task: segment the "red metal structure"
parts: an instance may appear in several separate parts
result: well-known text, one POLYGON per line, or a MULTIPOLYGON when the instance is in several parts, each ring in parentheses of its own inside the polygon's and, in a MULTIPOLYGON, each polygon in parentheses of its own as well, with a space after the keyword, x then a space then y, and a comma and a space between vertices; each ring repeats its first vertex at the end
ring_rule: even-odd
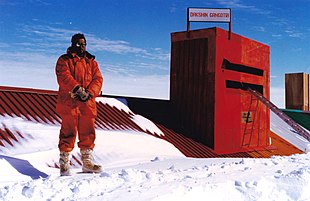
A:
POLYGON ((270 51, 269 46, 233 33, 229 39, 229 32, 219 28, 209 28, 207 29, 195 30, 188 32, 179 32, 171 34, 171 64, 170 93, 171 105, 176 118, 174 127, 185 135, 211 147, 217 154, 240 152, 253 149, 257 149, 269 146, 270 113, 268 108, 247 90, 249 88, 256 90, 269 100, 270 94, 270 63, 269 59, 270 51))
MULTIPOLYGON (((27 121, 42 123, 52 125, 60 126, 60 119, 55 110, 57 95, 56 91, 22 88, 0 86, 0 154, 3 147, 12 147, 16 144, 23 144, 24 141, 34 140, 35 137, 28 133, 13 127, 7 126, 4 120, 5 118, 19 117, 27 121)), ((150 99, 145 99, 125 97, 114 97, 110 96, 109 98, 126 99, 132 111, 139 111, 139 114, 147 114, 155 120, 154 122, 163 133, 165 135, 158 135, 147 131, 146 133, 167 141, 172 144, 183 153, 187 157, 201 158, 216 157, 241 157, 264 158, 276 155, 289 155, 299 153, 303 152, 274 133, 270 132, 273 149, 260 149, 237 153, 221 154, 214 153, 212 149, 204 145, 170 129, 162 124, 169 117, 166 117, 168 108, 171 107, 169 101, 162 101, 150 99), (159 124, 156 122, 161 118, 165 119, 159 124), (162 116, 160 113, 164 113, 162 116)), ((98 115, 96 119, 96 128, 104 130, 129 130, 145 132, 132 119, 134 114, 130 112, 128 113, 113 106, 99 101, 97 107, 98 111, 98 115)), ((79 157, 73 156, 72 164, 80 164, 79 157)), ((55 164, 49 164, 51 167, 55 164)))

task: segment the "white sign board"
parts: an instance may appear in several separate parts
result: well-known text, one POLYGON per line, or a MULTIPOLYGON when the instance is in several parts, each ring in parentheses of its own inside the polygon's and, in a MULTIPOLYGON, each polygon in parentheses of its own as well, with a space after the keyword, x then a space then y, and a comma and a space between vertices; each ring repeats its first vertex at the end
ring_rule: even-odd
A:
POLYGON ((191 22, 231 22, 231 9, 217 9, 199 8, 188 8, 188 21, 191 22))

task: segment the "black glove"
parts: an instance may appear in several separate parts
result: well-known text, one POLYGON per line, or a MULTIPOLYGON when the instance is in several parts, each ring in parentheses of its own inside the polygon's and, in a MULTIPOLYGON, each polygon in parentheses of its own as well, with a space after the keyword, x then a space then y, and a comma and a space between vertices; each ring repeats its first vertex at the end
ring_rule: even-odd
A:
POLYGON ((84 88, 79 86, 76 86, 72 91, 71 97, 75 99, 77 99, 83 102, 85 102, 91 98, 92 97, 90 93, 87 91, 88 90, 84 88))

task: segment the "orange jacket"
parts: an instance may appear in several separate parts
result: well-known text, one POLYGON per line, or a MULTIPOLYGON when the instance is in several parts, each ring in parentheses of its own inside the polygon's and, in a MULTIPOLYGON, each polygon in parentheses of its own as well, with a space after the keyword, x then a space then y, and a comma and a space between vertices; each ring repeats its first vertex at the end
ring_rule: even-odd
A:
POLYGON ((69 47, 67 54, 60 56, 57 62, 56 67, 56 72, 57 80, 59 87, 57 104, 56 105, 56 111, 60 116, 65 115, 76 115, 78 114, 90 116, 96 116, 97 113, 95 97, 100 93, 102 87, 103 79, 97 63, 94 59, 96 58, 87 52, 84 57, 80 58, 74 53, 70 53, 70 49, 69 47), (70 93, 75 86, 78 85, 85 88, 92 94, 92 98, 85 102, 82 102, 78 100, 71 98, 70 93))

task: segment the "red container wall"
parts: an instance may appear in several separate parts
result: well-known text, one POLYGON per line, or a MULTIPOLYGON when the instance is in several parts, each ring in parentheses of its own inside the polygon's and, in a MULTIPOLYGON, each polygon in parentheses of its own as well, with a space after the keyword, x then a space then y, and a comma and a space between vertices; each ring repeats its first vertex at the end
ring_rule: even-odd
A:
POLYGON ((269 145, 270 116, 269 111, 264 105, 256 99, 246 90, 242 89, 243 85, 259 91, 268 99, 270 98, 270 79, 270 64, 269 60, 270 50, 268 46, 233 33, 229 41, 227 31, 220 29, 216 29, 216 38, 215 93, 215 121, 214 123, 215 129, 214 133, 215 137, 215 145, 214 150, 218 153, 223 153, 241 151, 245 149, 264 147, 269 145), (231 64, 235 64, 238 68, 232 69, 223 68, 223 60, 228 60, 231 64), (245 119, 249 112, 250 114, 250 120, 245 119), (239 86, 233 85, 243 83, 239 86), (251 69, 250 72, 246 70, 251 69), (256 74, 257 71, 261 73, 256 74))
POLYGON ((186 32, 172 33, 171 66, 171 83, 170 98, 175 111, 177 126, 181 127, 183 132, 188 136, 205 144, 214 149, 215 153, 229 153, 243 151, 254 148, 264 147, 269 145, 269 112, 263 104, 253 99, 251 103, 252 96, 244 88, 250 87, 261 92, 265 97, 269 98, 269 47, 263 44, 241 36, 232 33, 230 40, 227 31, 217 28, 211 28, 186 32))

